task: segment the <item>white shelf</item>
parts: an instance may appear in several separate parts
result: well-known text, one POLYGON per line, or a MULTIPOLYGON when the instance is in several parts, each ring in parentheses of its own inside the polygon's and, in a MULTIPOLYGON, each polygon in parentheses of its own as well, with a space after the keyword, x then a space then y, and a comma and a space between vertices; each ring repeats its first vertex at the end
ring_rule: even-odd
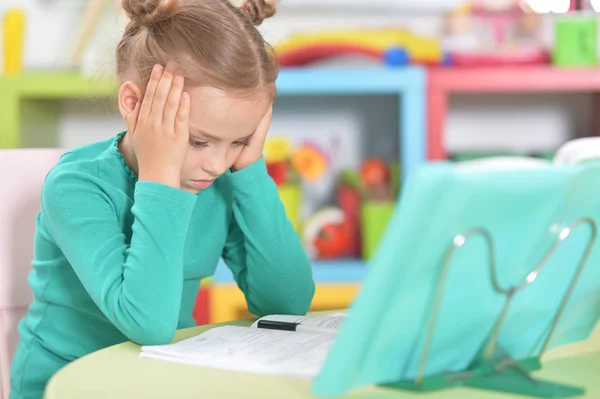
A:
POLYGON ((445 12, 457 8, 462 4, 462 0, 427 0, 419 2, 412 0, 309 0, 280 0, 277 6, 280 11, 305 9, 308 10, 329 10, 339 12, 358 10, 383 11, 422 12, 445 12))

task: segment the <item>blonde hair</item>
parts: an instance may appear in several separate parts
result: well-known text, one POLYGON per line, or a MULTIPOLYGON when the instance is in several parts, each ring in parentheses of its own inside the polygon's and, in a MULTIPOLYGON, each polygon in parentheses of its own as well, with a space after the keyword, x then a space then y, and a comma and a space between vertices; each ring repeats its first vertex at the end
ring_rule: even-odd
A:
POLYGON ((116 49, 117 72, 121 81, 133 80, 145 87, 154 64, 164 65, 174 60, 189 86, 209 86, 224 90, 231 90, 254 93, 265 90, 273 97, 275 96, 275 82, 279 69, 274 51, 265 41, 256 28, 264 19, 275 15, 275 5, 264 0, 246 0, 238 9, 227 0, 122 0, 122 5, 130 20, 116 49))

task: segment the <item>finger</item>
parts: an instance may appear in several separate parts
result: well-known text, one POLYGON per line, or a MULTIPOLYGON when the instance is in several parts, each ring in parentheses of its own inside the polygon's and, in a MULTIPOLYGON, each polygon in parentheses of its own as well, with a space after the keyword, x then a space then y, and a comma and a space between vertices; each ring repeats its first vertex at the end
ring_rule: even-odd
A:
POLYGON ((190 102, 191 102, 189 93, 183 91, 181 97, 177 114, 175 121, 175 132, 176 136, 183 135, 181 136, 189 137, 189 124, 190 106, 190 102))
POLYGON ((273 106, 271 105, 268 110, 267 112, 259 124, 256 130, 256 136, 262 137, 266 136, 266 134, 270 126, 271 122, 272 114, 273 110, 273 106))
POLYGON ((165 127, 171 131, 175 126, 175 121, 180 104, 184 85, 184 78, 180 75, 175 75, 166 103, 163 116, 163 123, 165 127))
POLYGON ((145 117, 149 116, 151 111, 153 101, 155 93, 163 71, 163 67, 160 65, 155 65, 151 74, 151 76, 148 82, 144 98, 142 102, 141 108, 139 114, 145 117))
POLYGON ((173 78, 174 76, 173 71, 169 68, 168 64, 161 77, 156 90, 152 104, 151 111, 151 119, 155 122, 161 123, 163 118, 164 110, 169 92, 170 92, 173 78))

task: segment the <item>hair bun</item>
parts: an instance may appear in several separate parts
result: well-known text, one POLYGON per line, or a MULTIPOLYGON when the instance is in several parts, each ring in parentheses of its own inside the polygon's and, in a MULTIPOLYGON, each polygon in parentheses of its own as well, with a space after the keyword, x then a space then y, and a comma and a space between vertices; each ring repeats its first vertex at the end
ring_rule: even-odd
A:
POLYGON ((122 0, 122 6, 132 22, 139 26, 149 26, 153 24, 173 17, 179 9, 180 5, 180 0, 122 0))
POLYGON ((260 25, 265 19, 271 17, 275 15, 276 9, 275 4, 275 0, 245 0, 243 4, 240 7, 240 9, 245 16, 256 26, 260 25))

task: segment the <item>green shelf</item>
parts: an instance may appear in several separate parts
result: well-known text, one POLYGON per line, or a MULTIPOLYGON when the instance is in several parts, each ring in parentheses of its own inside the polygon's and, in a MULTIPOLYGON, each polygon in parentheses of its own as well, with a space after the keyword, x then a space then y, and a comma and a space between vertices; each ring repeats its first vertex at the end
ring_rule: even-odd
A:
POLYGON ((63 100, 105 99, 117 95, 118 85, 115 79, 107 77, 86 77, 75 72, 65 71, 47 72, 29 72, 18 76, 0 76, 0 149, 15 148, 26 146, 20 133, 25 130, 34 134, 38 132, 46 137, 55 137, 58 133, 58 128, 63 100))
POLYGON ((88 77, 72 72, 41 72, 37 73, 28 73, 13 77, 4 76, 0 78, 0 92, 6 91, 23 98, 38 98, 61 99, 97 97, 106 97, 114 95, 118 88, 116 80, 106 77, 88 77))

